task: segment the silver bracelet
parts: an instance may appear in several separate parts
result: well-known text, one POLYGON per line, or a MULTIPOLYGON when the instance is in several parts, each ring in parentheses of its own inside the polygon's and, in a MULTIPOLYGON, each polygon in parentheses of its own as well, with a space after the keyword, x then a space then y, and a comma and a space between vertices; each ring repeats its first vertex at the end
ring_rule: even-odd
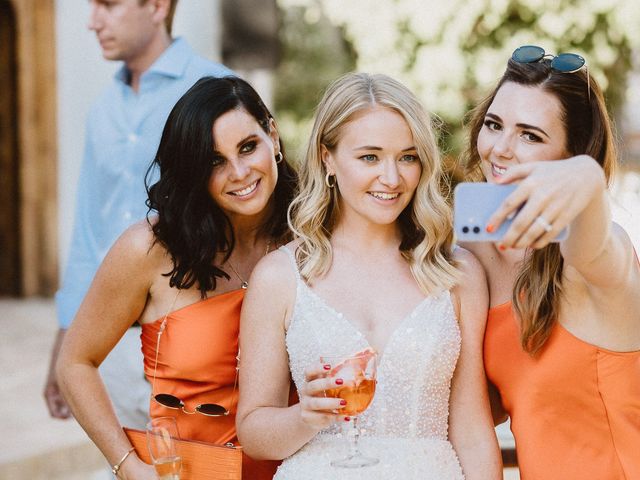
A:
POLYGON ((118 477, 117 476, 122 464, 135 449, 135 447, 132 447, 117 463, 113 465, 111 470, 114 476, 118 477))

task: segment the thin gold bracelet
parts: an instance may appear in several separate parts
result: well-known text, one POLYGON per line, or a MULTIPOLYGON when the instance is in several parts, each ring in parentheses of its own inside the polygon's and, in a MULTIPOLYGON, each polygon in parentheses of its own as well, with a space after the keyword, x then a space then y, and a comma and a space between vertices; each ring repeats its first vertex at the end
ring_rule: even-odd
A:
POLYGON ((114 464, 111 470, 114 476, 118 477, 117 476, 122 464, 135 449, 135 447, 133 447, 115 464, 114 464))

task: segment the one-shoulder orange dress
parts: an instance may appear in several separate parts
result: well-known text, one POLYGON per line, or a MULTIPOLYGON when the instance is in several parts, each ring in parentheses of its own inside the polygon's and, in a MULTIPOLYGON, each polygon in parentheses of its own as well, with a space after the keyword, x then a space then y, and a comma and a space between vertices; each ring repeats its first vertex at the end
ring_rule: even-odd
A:
MULTIPOLYGON (((183 401, 187 410, 192 411, 201 403, 215 403, 227 408, 232 413, 228 416, 210 417, 199 414, 187 414, 179 410, 169 409, 150 399, 150 417, 171 416, 176 418, 181 438, 222 444, 229 442, 237 443, 235 420, 238 398, 238 389, 233 389, 236 373, 240 312, 245 290, 235 290, 230 292, 214 296, 174 311, 168 314, 165 328, 160 340, 154 390, 153 394, 164 393, 174 395, 183 401)), ((156 353, 157 335, 164 317, 148 324, 143 324, 141 336, 145 373, 149 382, 153 384, 153 378, 156 353)), ((243 461, 243 480, 266 480, 272 478, 279 462, 263 461, 254 461, 245 455, 243 461)))
POLYGON ((510 302, 490 309, 484 341, 484 361, 488 378, 499 390, 504 407, 511 417, 511 429, 515 437, 517 456, 522 480, 640 480, 640 366, 640 351, 624 353, 606 350, 580 340, 556 322, 550 336, 540 352, 533 357, 521 349, 519 337, 519 326, 510 302))

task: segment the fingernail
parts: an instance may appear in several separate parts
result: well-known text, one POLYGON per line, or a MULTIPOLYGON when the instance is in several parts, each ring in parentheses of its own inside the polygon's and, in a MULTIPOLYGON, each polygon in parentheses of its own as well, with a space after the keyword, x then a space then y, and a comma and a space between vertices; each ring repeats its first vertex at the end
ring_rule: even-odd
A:
POLYGON ((350 422, 350 417, 346 416, 344 417, 344 421, 348 422, 349 420, 350 422))
POLYGON ((504 245, 499 243, 498 248, 500 251, 504 251, 508 248, 504 245))
POLYGON ((331 369, 331 365, 327 364, 324 364, 323 366, 324 370, 328 370, 327 371, 331 369))
POLYGON ((486 231, 489 233, 491 233, 495 230, 495 226, 492 224, 488 224, 486 227, 486 231))
POLYGON ((344 384, 343 383, 343 379, 339 378, 335 379, 335 384, 340 385, 344 384))
POLYGON ((345 406, 347 404, 346 400, 342 399, 340 401, 340 405, 343 406, 345 406))

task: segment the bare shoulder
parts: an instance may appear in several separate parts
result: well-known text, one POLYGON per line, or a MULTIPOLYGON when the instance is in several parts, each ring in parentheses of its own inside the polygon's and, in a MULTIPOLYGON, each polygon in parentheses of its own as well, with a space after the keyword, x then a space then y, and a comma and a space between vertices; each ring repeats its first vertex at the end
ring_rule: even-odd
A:
POLYGON ((460 246, 457 246, 454 251, 453 256, 461 273, 459 284, 459 286, 464 286, 478 282, 486 282, 485 273, 482 265, 476 254, 467 249, 460 246))
POLYGON ((461 242, 457 250, 461 249, 468 252, 474 256, 479 262, 482 266, 486 268, 491 261, 495 254, 495 248, 491 242, 461 242))
POLYGON ((472 312, 485 312, 485 317, 488 306, 488 290, 485 272, 480 262, 474 254, 467 250, 461 247, 457 247, 454 252, 454 259, 456 262, 460 273, 458 282, 452 290, 452 296, 458 317, 461 322, 466 317, 472 312))
POLYGON ((130 268, 149 268, 150 266, 163 261, 167 256, 166 249, 158 242, 157 242, 149 222, 145 219, 133 224, 124 231, 116 241, 106 257, 119 263, 126 262, 130 268))
MULTIPOLYGON (((456 246, 465 250, 474 253, 475 255, 477 251, 482 249, 482 243, 484 242, 460 242, 456 244, 456 246)), ((454 251, 455 254, 455 250, 459 250, 458 249, 457 247, 454 251)))
POLYGON ((127 228, 120 236, 114 245, 124 249, 130 250, 134 254, 144 254, 148 253, 154 242, 154 236, 150 224, 145 220, 140 220, 127 228))
POLYGON ((154 255, 153 232, 145 219, 132 225, 123 232, 113 245, 100 266, 78 315, 85 309, 88 313, 87 318, 104 319, 116 326, 127 326, 140 319, 145 309, 152 284, 154 279, 158 274, 158 265, 154 255), (103 311, 108 310, 108 315, 103 311))
POLYGON ((294 264, 290 254, 293 254, 292 242, 285 246, 270 253, 261 259, 256 265, 252 273, 250 281, 251 289, 255 289, 265 294, 274 295, 282 295, 282 298, 290 299, 294 295, 296 284, 296 273, 294 269, 294 264), (284 248, 288 249, 290 253, 283 251, 284 248))
POLYGON ((287 329, 290 316, 295 302, 296 292, 296 274, 294 270, 294 266, 289 254, 280 248, 262 258, 254 268, 249 283, 249 287, 243 303, 241 325, 241 336, 243 330, 258 328, 265 325, 273 326, 275 321, 278 326, 278 331, 287 329))

